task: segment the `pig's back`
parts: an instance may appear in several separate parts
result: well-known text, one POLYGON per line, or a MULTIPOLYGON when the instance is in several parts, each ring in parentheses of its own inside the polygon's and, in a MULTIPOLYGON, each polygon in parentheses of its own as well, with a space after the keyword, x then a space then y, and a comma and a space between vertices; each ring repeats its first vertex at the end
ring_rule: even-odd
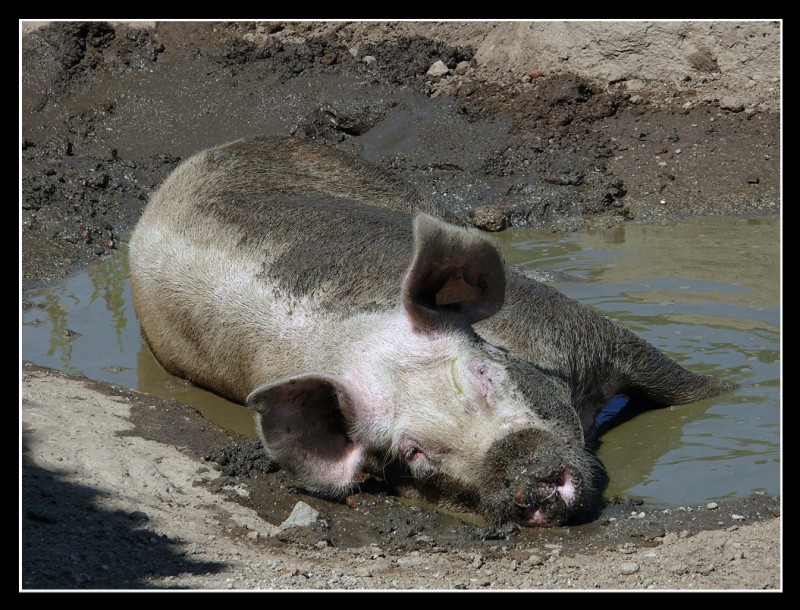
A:
MULTIPOLYGON (((416 199, 402 204, 404 190, 388 194, 396 185, 390 180, 366 185, 369 172, 361 169, 346 176, 336 155, 322 154, 319 147, 286 139, 251 138, 201 152, 180 165, 157 190, 142 216, 130 243, 130 268, 134 302, 142 329, 156 357, 168 370, 240 401, 253 384, 256 373, 241 364, 254 359, 254 353, 296 353, 303 342, 312 342, 331 316, 351 315, 360 311, 390 311, 398 302, 401 278, 411 259, 412 241, 411 216, 401 206, 414 207, 416 199), (394 210, 368 204, 372 196, 383 205, 391 198, 394 210)), ((274 377, 295 373, 295 369, 314 365, 300 355, 291 359, 275 359, 274 377)))

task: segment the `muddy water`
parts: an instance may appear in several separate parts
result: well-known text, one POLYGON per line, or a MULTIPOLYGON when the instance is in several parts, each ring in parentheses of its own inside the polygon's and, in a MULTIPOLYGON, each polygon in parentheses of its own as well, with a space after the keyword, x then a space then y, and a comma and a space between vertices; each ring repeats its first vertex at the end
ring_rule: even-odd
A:
MULTIPOLYGON (((509 263, 551 273, 551 284, 624 324, 691 369, 720 375, 742 384, 730 395, 682 406, 647 411, 628 418, 621 399, 614 401, 606 414, 609 429, 601 437, 598 453, 611 478, 607 494, 635 496, 657 504, 694 503, 764 491, 771 494, 780 493, 780 311, 779 218, 758 219, 710 218, 665 225, 631 225, 608 230, 568 235, 517 229, 495 236, 509 263)), ((242 434, 253 435, 250 412, 164 373, 141 340, 130 296, 124 250, 107 257, 55 287, 25 294, 23 313, 23 360, 137 389, 164 398, 173 398, 192 404, 213 421, 242 434)))
POLYGON ((535 232, 507 232, 500 239, 509 262, 554 273, 553 284, 565 293, 588 304, 631 329, 692 370, 719 375, 742 384, 733 394, 677 407, 646 411, 604 433, 598 452, 611 477, 608 494, 622 494, 644 498, 654 503, 695 502, 743 495, 755 490, 778 494, 780 439, 780 292, 779 218, 753 219, 710 218, 663 225, 631 225, 608 230, 557 237, 535 232))

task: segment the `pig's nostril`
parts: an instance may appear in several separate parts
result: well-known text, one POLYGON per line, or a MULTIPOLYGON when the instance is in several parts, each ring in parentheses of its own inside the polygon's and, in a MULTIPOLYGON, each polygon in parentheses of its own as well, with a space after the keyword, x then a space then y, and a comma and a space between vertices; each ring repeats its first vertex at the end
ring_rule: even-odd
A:
POLYGON ((551 491, 550 491, 548 495, 547 493, 547 488, 544 489, 544 493, 547 494, 545 497, 541 498, 543 502, 550 499, 551 498, 557 493, 557 486, 553 486, 551 491))
POLYGON ((528 508, 529 506, 527 489, 523 486, 518 488, 513 497, 513 501, 516 506, 523 508, 528 508))

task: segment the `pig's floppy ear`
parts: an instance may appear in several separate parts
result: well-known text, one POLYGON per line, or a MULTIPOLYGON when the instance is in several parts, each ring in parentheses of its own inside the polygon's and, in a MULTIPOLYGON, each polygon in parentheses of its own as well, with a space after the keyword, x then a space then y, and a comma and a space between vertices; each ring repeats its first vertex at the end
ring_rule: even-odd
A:
POLYGON ((501 255, 493 244, 475 232, 449 225, 422 213, 414 219, 414 253, 412 262, 403 280, 402 293, 403 304, 414 325, 418 330, 427 331, 437 327, 441 320, 442 311, 456 312, 461 315, 471 324, 495 314, 502 306, 505 294, 505 268, 501 255))
POLYGON ((309 373, 258 387, 246 398, 247 405, 255 410, 256 430, 271 456, 286 470, 313 491, 340 498, 348 493, 364 459, 363 448, 348 436, 345 413, 353 413, 347 390, 342 381, 333 376, 319 373, 309 373))

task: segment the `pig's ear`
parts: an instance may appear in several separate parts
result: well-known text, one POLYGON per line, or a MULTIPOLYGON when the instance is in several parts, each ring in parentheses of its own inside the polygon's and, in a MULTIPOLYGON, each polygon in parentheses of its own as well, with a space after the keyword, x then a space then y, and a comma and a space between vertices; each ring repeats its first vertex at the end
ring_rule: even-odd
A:
POLYGON ((445 310, 462 315, 470 324, 495 314, 502 306, 505 294, 505 268, 501 255, 493 244, 476 232, 446 224, 430 216, 422 214, 414 219, 414 253, 412 262, 404 278, 402 289, 403 304, 417 330, 427 331, 437 327, 445 310))
POLYGON ((331 496, 342 497, 348 493, 355 477, 359 473, 364 457, 363 447, 351 439, 348 433, 347 419, 352 419, 353 407, 343 382, 332 375, 309 373, 258 387, 247 398, 247 405, 255 410, 256 430, 271 456, 286 470, 313 491, 331 496))

